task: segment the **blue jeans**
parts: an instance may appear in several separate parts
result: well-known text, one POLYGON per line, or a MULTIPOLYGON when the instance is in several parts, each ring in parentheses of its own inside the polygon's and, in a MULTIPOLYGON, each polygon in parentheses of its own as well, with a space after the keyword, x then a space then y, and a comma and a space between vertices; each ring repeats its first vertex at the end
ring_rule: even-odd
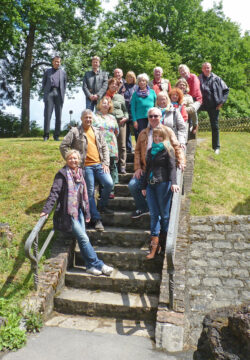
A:
POLYGON ((79 209, 78 218, 78 220, 72 217, 72 231, 76 238, 77 239, 81 254, 84 260, 86 266, 86 270, 92 267, 98 268, 96 269, 101 270, 104 264, 103 261, 99 260, 96 253, 91 244, 85 230, 85 226, 84 217, 81 209, 79 209))
POLYGON ((212 132, 212 148, 215 150, 220 148, 219 135, 219 110, 217 110, 214 108, 208 108, 207 111, 209 116, 212 132))
POLYGON ((97 106, 97 101, 91 101, 87 96, 86 98, 86 109, 88 109, 92 111, 94 111, 96 104, 97 106))
POLYGON ((139 136, 140 132, 146 128, 147 128, 148 124, 148 118, 141 118, 143 119, 139 119, 137 120, 138 126, 138 134, 139 136))
POLYGON ((94 196, 95 186, 95 178, 102 185, 101 198, 99 202, 99 207, 106 207, 108 202, 109 196, 113 188, 113 182, 111 177, 109 173, 104 173, 103 168, 101 164, 94 165, 85 167, 85 179, 87 187, 88 193, 91 218, 94 221, 101 219, 101 217, 97 209, 94 196))
POLYGON ((170 213, 171 202, 172 196, 171 186, 171 182, 164 182, 156 184, 147 186, 146 198, 147 200, 150 213, 150 228, 152 236, 158 236, 161 231, 167 233, 168 229, 170 213))
POLYGON ((145 176, 143 175, 138 179, 135 177, 133 177, 130 181, 128 185, 130 192, 134 199, 136 207, 137 210, 146 211, 148 211, 148 206, 147 202, 145 198, 142 194, 141 192, 144 179, 145 176))

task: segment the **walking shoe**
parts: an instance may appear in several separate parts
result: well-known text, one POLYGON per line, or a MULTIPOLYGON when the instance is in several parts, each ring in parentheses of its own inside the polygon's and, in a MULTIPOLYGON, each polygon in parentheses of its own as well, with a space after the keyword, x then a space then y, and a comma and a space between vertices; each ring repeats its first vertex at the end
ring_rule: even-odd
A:
POLYGON ((147 211, 137 210, 135 210, 132 214, 131 218, 140 218, 142 216, 149 214, 149 211, 145 210, 147 211))
POLYGON ((214 151, 216 155, 219 155, 220 153, 220 149, 218 148, 216 149, 214 150, 216 151, 214 151))
POLYGON ((86 272, 93 275, 98 276, 102 274, 102 271, 99 270, 94 267, 90 267, 92 268, 86 269, 86 272))
POLYGON ((102 220, 96 220, 95 224, 94 225, 95 230, 100 231, 104 231, 104 227, 101 221, 102 220))
POLYGON ((113 267, 111 267, 107 265, 104 264, 101 270, 103 274, 109 276, 113 271, 114 270, 113 267))
POLYGON ((114 213, 114 211, 110 209, 109 209, 106 207, 100 207, 99 210, 100 213, 103 214, 113 215, 114 213))
POLYGON ((121 174, 126 174, 126 169, 125 168, 121 168, 119 172, 121 174))

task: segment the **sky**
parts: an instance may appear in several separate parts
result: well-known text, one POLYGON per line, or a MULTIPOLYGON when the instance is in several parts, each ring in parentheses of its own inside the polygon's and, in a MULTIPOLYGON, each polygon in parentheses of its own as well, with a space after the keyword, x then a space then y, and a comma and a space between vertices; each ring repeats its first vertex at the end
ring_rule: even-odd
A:
MULTIPOLYGON (((245 30, 250 30, 250 23, 249 19, 250 7, 250 3, 246 0, 222 0, 224 14, 228 17, 233 21, 239 24, 243 35, 245 30)), ((73 94, 70 98, 66 97, 65 98, 62 115, 62 130, 69 121, 70 119, 69 111, 72 110, 73 112, 72 116, 72 120, 79 121, 81 112, 85 107, 85 98, 82 89, 78 88, 78 93, 73 94)), ((31 100, 30 113, 30 119, 36 121, 40 127, 43 127, 43 114, 44 106, 43 101, 38 101, 36 98, 31 100)), ((103 0, 103 7, 107 10, 112 10, 118 2, 117 0, 103 0)), ((213 7, 213 3, 219 3, 219 1, 209 0, 203 0, 202 5, 205 10, 209 9, 213 7)), ((6 108, 6 111, 15 115, 19 117, 21 112, 19 108, 12 106, 6 108)), ((53 113, 51 121, 51 129, 54 125, 55 118, 53 113)))

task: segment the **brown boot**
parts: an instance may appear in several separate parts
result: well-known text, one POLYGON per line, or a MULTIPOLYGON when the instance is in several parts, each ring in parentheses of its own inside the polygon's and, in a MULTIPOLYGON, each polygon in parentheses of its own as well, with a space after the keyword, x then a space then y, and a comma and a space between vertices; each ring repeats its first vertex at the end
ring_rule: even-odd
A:
POLYGON ((151 244, 150 242, 151 250, 150 254, 149 254, 145 257, 149 260, 154 258, 157 251, 159 247, 159 237, 155 236, 152 236, 151 239, 151 244))

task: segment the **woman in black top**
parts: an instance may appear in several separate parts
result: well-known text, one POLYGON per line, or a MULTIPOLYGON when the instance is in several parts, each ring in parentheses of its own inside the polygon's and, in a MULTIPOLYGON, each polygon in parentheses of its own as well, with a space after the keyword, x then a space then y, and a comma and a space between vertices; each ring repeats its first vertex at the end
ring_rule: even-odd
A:
POLYGON ((169 141, 166 141, 167 137, 166 131, 162 127, 153 129, 153 140, 152 147, 147 151, 145 181, 142 188, 142 194, 146 197, 150 213, 151 246, 150 254, 147 255, 147 259, 153 259, 159 247, 159 234, 165 240, 168 229, 170 209, 171 206, 172 192, 179 192, 179 187, 176 183, 176 167, 174 153, 169 141))

